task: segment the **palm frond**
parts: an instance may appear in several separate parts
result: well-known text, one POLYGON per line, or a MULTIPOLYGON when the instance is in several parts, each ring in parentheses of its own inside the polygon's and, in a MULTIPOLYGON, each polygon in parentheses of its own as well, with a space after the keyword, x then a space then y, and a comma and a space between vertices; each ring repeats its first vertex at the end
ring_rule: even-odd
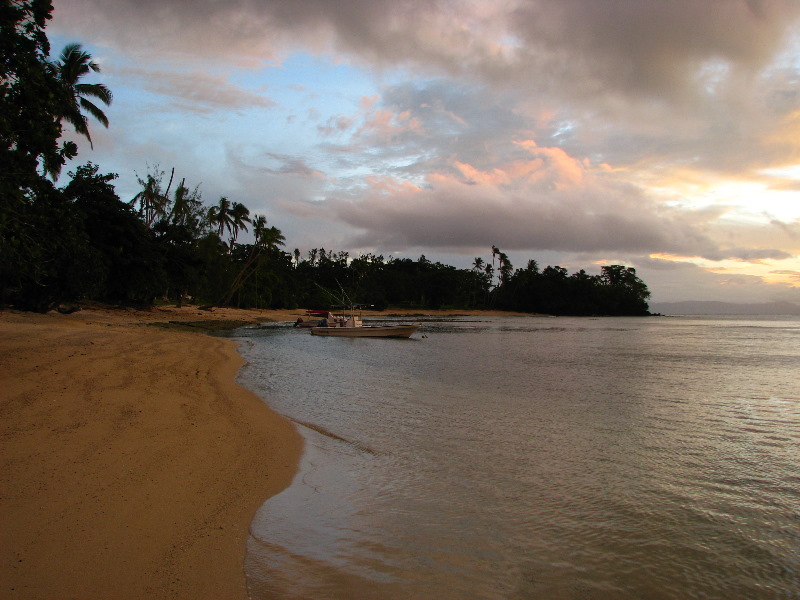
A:
POLYGON ((91 72, 100 72, 100 66, 93 61, 91 55, 82 49, 81 45, 77 43, 66 44, 61 53, 57 65, 61 81, 68 91, 68 100, 60 118, 72 124, 77 133, 84 135, 88 140, 93 149, 93 144, 88 128, 88 119, 81 111, 82 109, 108 128, 108 119, 104 112, 87 98, 94 98, 109 106, 113 98, 110 91, 104 84, 96 84, 80 83, 80 79, 91 72))
POLYGON ((82 83, 75 86, 76 90, 80 96, 90 96, 99 100, 108 106, 112 103, 113 97, 112 93, 104 84, 96 83, 90 84, 82 83))
POLYGON ((108 119, 104 112, 98 107, 94 104, 88 100, 81 98, 80 101, 80 106, 87 112, 93 116, 93 117, 107 128, 109 123, 108 119))

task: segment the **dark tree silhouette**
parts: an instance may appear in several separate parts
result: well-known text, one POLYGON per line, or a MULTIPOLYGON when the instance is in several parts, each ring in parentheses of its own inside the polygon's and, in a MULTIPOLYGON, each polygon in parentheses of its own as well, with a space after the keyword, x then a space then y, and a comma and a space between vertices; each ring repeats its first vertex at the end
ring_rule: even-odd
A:
POLYGON ((73 125, 76 131, 86 137, 92 148, 93 144, 88 127, 88 120, 84 112, 89 114, 107 128, 109 124, 108 118, 100 107, 89 99, 95 99, 108 106, 112 103, 112 93, 106 86, 100 83, 85 83, 81 81, 85 76, 93 72, 100 73, 100 67, 93 60, 90 54, 83 50, 80 44, 74 43, 64 47, 58 61, 58 71, 60 80, 67 92, 66 97, 67 101, 59 117, 73 125))

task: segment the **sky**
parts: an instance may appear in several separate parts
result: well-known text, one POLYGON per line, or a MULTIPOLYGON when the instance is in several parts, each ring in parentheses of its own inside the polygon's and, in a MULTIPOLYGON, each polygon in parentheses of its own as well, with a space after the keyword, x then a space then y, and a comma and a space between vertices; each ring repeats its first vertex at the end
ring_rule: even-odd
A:
POLYGON ((137 180, 157 168, 198 189, 209 206, 224 196, 263 216, 286 235, 286 251, 317 248, 415 259, 419 256, 468 269, 477 256, 490 261, 492 244, 505 251, 516 269, 529 262, 597 273, 606 263, 633 266, 652 292, 651 301, 800 302, 800 3, 795 0, 122 0, 55 0, 54 17, 46 29, 55 56, 69 42, 81 43, 103 70, 86 81, 105 83, 114 93, 107 129, 90 121, 93 148, 79 139, 78 165, 91 160, 104 172, 118 173, 117 192, 127 202, 140 190, 137 180))

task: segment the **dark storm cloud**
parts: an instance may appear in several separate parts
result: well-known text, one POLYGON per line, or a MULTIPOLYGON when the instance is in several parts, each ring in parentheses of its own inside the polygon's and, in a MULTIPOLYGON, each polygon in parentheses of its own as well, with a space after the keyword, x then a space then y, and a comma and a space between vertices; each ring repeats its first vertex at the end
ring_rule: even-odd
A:
POLYGON ((773 57, 790 25, 800 12, 800 5, 787 1, 688 0, 684 1, 645 2, 626 0, 540 0, 520 4, 510 22, 531 63, 539 65, 540 71, 558 80, 559 87, 566 78, 569 86, 595 92, 613 90, 669 98, 696 94, 713 81, 713 75, 725 75, 728 69, 754 74, 773 57))
POLYGON ((57 6, 57 25, 103 35, 108 45, 135 46, 138 50, 155 52, 178 50, 208 59, 248 62, 265 58, 292 44, 320 51, 335 49, 377 64, 413 64, 447 73, 472 73, 496 81, 508 79, 516 85, 583 88, 589 91, 616 89, 672 97, 705 82, 698 80, 698 70, 710 61, 720 61, 737 70, 754 71, 765 65, 800 12, 800 5, 790 0, 674 0, 654 3, 628 0, 544 0, 480 3, 451 0, 308 0, 289 2, 282 0, 194 0, 190 3, 180 0, 81 0, 57 6))

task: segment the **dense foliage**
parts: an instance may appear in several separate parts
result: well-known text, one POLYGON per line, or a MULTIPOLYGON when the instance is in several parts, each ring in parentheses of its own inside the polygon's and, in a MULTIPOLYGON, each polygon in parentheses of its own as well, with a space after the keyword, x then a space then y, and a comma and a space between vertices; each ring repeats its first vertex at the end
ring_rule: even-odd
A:
POLYGON ((179 304, 189 298, 195 303, 265 308, 324 308, 345 298, 383 308, 390 305, 424 308, 491 308, 555 314, 647 314, 649 291, 631 267, 606 265, 598 276, 581 271, 572 275, 559 266, 539 270, 534 260, 524 269, 514 270, 506 254, 492 246, 491 263, 477 257, 471 269, 461 269, 429 260, 360 255, 314 249, 305 256, 280 250, 286 241, 279 230, 241 204, 223 197, 211 206, 204 205, 199 188, 192 189, 155 167, 140 181, 141 191, 129 202, 121 201, 114 187, 115 174, 101 174, 91 162, 77 168, 62 188, 54 185, 66 160, 77 156, 77 144, 61 141, 62 122, 69 123, 91 143, 87 115, 108 127, 106 115, 89 97, 109 105, 112 93, 102 85, 82 83, 82 76, 100 69, 78 45, 70 44, 53 63, 44 29, 53 9, 50 0, 0 0, 0 220, 0 305, 29 310, 48 310, 60 304, 88 300, 145 306, 166 298, 179 304), (239 243, 242 230, 252 233, 252 243, 239 243))
POLYGON ((647 286, 637 277, 633 268, 617 265, 603 266, 599 275, 588 275, 582 270, 572 275, 560 267, 548 267, 540 272, 534 260, 524 269, 514 270, 507 257, 495 247, 494 254, 502 258, 497 267, 477 257, 472 269, 461 269, 428 260, 422 255, 418 260, 388 258, 369 254, 350 259, 347 254, 313 249, 303 261, 296 255, 293 271, 287 273, 294 299, 302 306, 324 307, 343 295, 382 308, 390 305, 424 308, 500 309, 513 311, 562 315, 648 315, 647 286))

